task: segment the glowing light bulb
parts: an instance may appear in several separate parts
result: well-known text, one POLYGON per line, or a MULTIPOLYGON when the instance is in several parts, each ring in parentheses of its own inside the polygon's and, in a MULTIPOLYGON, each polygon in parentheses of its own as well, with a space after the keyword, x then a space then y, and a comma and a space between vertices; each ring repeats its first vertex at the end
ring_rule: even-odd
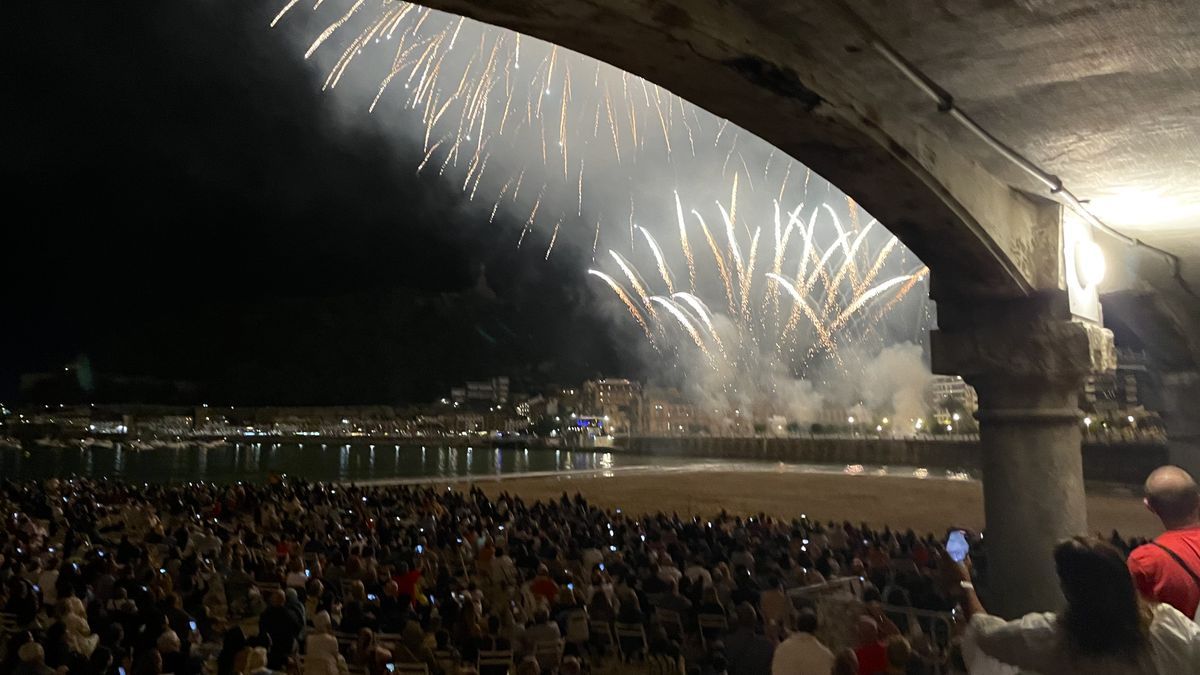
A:
POLYGON ((1106 272, 1106 260, 1102 250, 1099 245, 1091 241, 1081 241, 1076 244, 1075 251, 1075 261, 1076 273, 1081 285, 1085 288, 1091 288, 1100 284, 1104 279, 1106 272))

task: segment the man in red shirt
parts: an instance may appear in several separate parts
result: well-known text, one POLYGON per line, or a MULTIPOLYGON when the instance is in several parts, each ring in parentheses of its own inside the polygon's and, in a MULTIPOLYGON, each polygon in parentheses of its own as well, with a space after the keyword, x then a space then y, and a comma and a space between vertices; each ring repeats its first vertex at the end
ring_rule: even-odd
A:
POLYGON ((543 564, 538 566, 537 575, 530 581, 530 590, 534 595, 544 599, 549 606, 553 607, 559 592, 559 588, 557 584, 550 576, 546 566, 543 564))
POLYGON ((1161 521, 1166 531, 1152 542, 1137 548, 1129 556, 1128 565, 1136 586, 1146 598, 1171 605, 1189 617, 1196 617, 1200 599, 1200 492, 1193 477, 1178 466, 1163 466, 1151 473, 1146 482, 1144 503, 1161 521))
POLYGON ((869 616, 863 615, 858 618, 856 625, 859 645, 853 649, 857 658, 859 675, 878 675, 885 672, 888 667, 887 652, 885 644, 882 640, 878 623, 869 616))

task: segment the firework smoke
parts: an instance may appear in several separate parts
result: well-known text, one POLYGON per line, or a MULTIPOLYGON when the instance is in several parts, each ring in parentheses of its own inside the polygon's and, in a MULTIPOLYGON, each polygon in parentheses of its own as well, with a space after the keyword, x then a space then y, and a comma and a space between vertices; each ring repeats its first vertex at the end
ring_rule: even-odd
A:
POLYGON ((626 321, 636 322, 668 371, 662 375, 719 408, 783 408, 795 420, 831 395, 843 406, 869 397, 860 391, 866 367, 891 367, 906 374, 903 382, 874 377, 879 407, 908 408, 913 373, 931 319, 923 291, 927 270, 905 247, 823 180, 757 138, 650 83, 585 56, 508 31, 403 2, 388 0, 326 0, 307 14, 287 0, 272 25, 301 14, 318 26, 303 49, 324 72, 324 88, 350 87, 354 103, 394 123, 421 146, 417 171, 438 171, 480 204, 480 218, 522 223, 515 245, 532 240, 551 257, 566 248, 591 254, 591 275, 622 307, 626 321))

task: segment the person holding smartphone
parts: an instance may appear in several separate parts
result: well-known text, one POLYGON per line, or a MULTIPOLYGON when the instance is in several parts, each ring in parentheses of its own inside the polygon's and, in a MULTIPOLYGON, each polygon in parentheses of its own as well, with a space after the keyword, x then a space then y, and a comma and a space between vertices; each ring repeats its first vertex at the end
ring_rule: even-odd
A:
POLYGON ((1074 537, 1059 544, 1054 550, 1055 565, 1066 604, 1061 612, 1033 613, 1012 622, 988 614, 977 595, 965 562, 954 561, 948 552, 942 553, 941 568, 943 592, 957 600, 969 623, 963 651, 970 672, 996 672, 991 660, 1020 670, 1041 673, 1087 673, 1091 675, 1164 675, 1200 672, 1200 626, 1166 603, 1149 604, 1138 594, 1121 553, 1108 543, 1089 537, 1074 537))

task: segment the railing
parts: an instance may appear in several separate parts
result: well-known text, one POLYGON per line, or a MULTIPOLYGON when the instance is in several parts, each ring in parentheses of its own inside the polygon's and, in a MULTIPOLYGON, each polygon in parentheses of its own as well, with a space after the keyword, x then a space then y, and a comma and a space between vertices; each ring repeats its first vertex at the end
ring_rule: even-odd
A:
POLYGON ((912 642, 915 642, 914 622, 920 631, 920 635, 928 640, 927 645, 913 644, 913 653, 915 658, 919 658, 933 667, 933 672, 937 675, 949 672, 951 641, 954 631, 954 616, 950 613, 918 609, 910 607, 884 604, 882 608, 883 612, 901 629, 901 633, 912 642))
MULTIPOLYGON (((818 637, 834 651, 853 646, 856 641, 854 620, 862 614, 865 607, 861 599, 867 582, 861 577, 847 577, 809 586, 801 586, 788 589, 786 593, 795 607, 814 605, 818 618, 818 637)), ((951 613, 918 609, 910 607, 884 604, 881 611, 901 629, 901 633, 911 641, 919 643, 918 635, 927 640, 927 644, 914 644, 914 658, 920 658, 931 666, 937 675, 949 672, 950 652, 955 620, 951 613)))

